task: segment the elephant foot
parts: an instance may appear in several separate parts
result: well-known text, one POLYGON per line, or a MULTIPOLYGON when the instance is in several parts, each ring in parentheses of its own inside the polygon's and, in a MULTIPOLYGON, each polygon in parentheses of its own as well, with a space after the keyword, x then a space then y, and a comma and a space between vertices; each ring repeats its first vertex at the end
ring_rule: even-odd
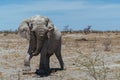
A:
POLYGON ((50 71, 46 71, 42 69, 37 69, 35 73, 38 75, 40 75, 40 77, 42 77, 50 75, 50 71))
POLYGON ((26 73, 32 70, 31 69, 29 66, 25 66, 22 71, 24 72, 22 73, 26 73))
POLYGON ((28 66, 26 67, 30 66, 30 62, 29 59, 25 59, 24 62, 24 66, 28 66))
POLYGON ((64 68, 60 68, 60 70, 64 70, 64 68))

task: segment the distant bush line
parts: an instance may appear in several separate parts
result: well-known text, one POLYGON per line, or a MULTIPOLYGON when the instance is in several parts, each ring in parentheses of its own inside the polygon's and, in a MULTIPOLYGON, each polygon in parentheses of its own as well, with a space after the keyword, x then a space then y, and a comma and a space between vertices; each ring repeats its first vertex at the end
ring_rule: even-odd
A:
MULTIPOLYGON (((120 33, 120 31, 101 31, 95 30, 91 30, 90 33, 120 33)), ((17 34, 18 32, 18 30, 2 30, 4 31, 0 31, 0 33, 8 33, 9 35, 9 33, 13 34, 17 34)), ((84 31, 82 30, 77 30, 79 31, 75 30, 70 30, 68 31, 60 31, 63 33, 84 33, 84 31)))
POLYGON ((18 32, 18 30, 3 30, 1 31, 0 32, 1 33, 12 34, 17 34, 18 32))
MULTIPOLYGON (((113 31, 115 30, 112 31, 108 30, 110 31, 106 31, 94 30, 90 30, 89 34, 90 33, 120 33, 120 31, 113 31)), ((63 33, 84 33, 84 30, 77 30, 79 31, 75 30, 73 31, 60 31, 63 33)))

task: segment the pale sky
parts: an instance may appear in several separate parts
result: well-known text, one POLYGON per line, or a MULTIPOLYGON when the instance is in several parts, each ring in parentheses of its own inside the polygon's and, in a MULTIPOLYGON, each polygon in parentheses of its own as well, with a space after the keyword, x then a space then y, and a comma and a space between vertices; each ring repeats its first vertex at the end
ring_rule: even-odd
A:
POLYGON ((21 22, 25 19, 31 17, 31 16, 40 15, 48 16, 58 28, 58 29, 63 30, 64 26, 69 25, 70 27, 71 28, 75 30, 81 30, 85 28, 86 26, 91 25, 93 30, 120 30, 120 0, 0 0, 0 30, 16 30, 21 22))

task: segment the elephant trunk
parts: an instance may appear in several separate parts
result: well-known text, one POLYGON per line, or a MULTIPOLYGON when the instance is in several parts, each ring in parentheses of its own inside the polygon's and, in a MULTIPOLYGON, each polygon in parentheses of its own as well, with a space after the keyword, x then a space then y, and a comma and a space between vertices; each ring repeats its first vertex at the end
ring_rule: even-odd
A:
POLYGON ((29 45, 28 53, 31 55, 34 51, 35 53, 37 42, 36 37, 34 32, 30 32, 30 36, 29 45))
POLYGON ((37 42, 37 46, 40 46, 36 48, 36 49, 32 54, 32 56, 36 56, 39 55, 39 54, 41 51, 43 47, 44 41, 42 40, 41 42, 40 40, 38 44, 37 42))

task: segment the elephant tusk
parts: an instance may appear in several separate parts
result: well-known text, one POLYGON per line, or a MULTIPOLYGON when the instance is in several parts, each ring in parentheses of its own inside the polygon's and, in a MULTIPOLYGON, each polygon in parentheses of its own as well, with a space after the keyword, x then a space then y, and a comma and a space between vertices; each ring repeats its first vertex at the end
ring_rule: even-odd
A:
POLYGON ((54 28, 53 27, 49 27, 48 32, 54 30, 54 28))

